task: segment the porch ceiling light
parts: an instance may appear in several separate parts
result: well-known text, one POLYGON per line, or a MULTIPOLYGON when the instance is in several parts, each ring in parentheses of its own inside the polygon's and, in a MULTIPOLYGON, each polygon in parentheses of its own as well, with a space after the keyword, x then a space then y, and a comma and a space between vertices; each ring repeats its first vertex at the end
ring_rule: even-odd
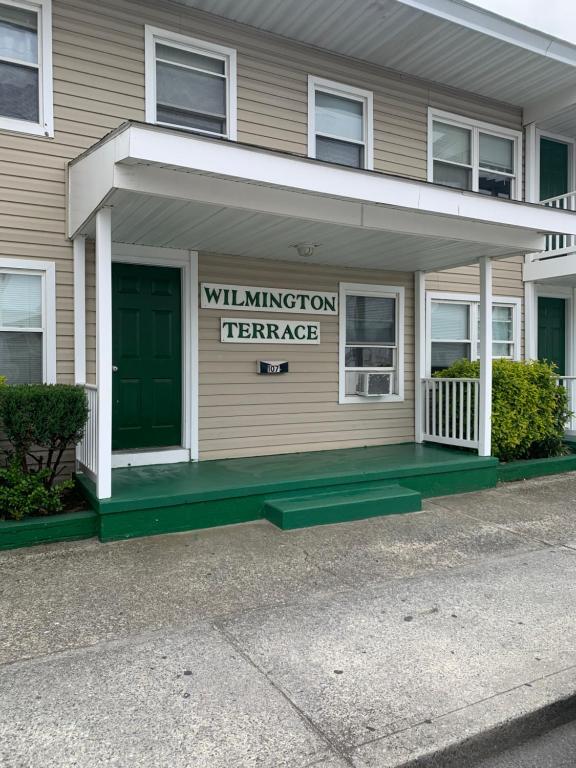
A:
POLYGON ((299 256, 303 258, 310 258, 314 255, 315 249, 321 245, 317 243, 300 243, 290 246, 295 248, 299 256))

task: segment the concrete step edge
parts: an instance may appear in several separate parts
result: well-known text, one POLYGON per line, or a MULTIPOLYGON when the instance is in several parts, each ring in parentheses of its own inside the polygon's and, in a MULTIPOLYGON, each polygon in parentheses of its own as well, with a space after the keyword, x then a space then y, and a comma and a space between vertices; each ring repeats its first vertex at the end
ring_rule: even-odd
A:
POLYGON ((415 725, 402 731, 374 742, 367 750, 379 756, 376 764, 366 760, 366 745, 355 750, 353 758, 362 756, 367 765, 377 764, 380 768, 472 768, 480 761, 576 719, 576 667, 570 667, 462 708, 415 725))

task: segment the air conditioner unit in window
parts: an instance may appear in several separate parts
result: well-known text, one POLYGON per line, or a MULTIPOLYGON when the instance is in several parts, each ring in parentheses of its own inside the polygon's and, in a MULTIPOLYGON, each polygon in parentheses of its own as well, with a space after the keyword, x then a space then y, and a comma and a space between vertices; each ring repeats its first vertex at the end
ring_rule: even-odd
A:
POLYGON ((356 394, 365 397, 376 397, 393 394, 393 373, 363 373, 358 375, 356 387, 356 394))

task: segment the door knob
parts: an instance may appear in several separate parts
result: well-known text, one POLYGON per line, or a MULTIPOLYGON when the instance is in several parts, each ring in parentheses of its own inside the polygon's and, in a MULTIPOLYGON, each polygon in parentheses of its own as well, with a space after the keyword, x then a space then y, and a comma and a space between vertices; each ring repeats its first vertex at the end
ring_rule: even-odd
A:
POLYGON ((118 367, 114 365, 112 366, 112 370, 114 373, 118 371, 118 367))

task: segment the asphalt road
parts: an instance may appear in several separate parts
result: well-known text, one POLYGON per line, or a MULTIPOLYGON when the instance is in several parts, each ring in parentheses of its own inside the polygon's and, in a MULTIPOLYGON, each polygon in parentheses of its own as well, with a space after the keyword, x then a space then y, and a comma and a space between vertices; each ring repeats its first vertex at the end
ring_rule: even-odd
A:
POLYGON ((513 748, 500 755, 478 763, 474 768, 576 768, 576 722, 571 722, 513 748))

